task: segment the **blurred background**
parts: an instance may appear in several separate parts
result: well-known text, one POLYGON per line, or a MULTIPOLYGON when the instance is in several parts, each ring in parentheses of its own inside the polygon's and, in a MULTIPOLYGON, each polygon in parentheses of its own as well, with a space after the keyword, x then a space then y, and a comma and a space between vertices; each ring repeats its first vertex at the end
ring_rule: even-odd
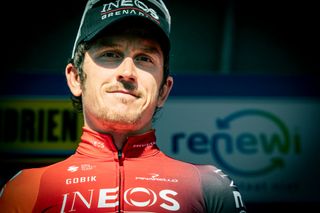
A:
MULTIPOLYGON (((318 132, 320 124, 320 92, 319 27, 320 15, 315 1, 291 1, 259 0, 189 1, 165 0, 172 17, 172 47, 170 69, 175 80, 173 91, 156 124, 159 145, 169 156, 195 163, 208 163, 216 165, 234 179, 241 191, 249 212, 306 212, 312 208, 320 208, 319 184, 314 180, 320 175, 319 166, 320 158, 318 153, 320 146, 318 132)), ((81 132, 82 122, 81 115, 73 111, 64 75, 64 68, 69 58, 85 4, 83 0, 56 1, 35 1, 7 2, 4 9, 9 11, 7 15, 1 14, 2 42, 0 96, 0 180, 1 186, 20 169, 47 165, 63 159, 73 153, 77 146, 81 132)))

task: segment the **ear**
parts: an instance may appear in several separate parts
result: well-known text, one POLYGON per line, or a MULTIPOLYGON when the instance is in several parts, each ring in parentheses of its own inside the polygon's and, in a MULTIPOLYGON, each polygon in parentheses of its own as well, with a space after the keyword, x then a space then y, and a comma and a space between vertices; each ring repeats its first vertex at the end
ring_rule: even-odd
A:
POLYGON ((73 64, 69 63, 66 67, 65 69, 65 73, 67 81, 68 86, 71 92, 74 96, 81 96, 82 92, 81 85, 80 77, 78 73, 78 70, 75 68, 73 64))
POLYGON ((173 78, 170 76, 168 76, 165 83, 161 89, 160 92, 158 99, 157 107, 162 107, 167 99, 172 88, 173 84, 173 78))

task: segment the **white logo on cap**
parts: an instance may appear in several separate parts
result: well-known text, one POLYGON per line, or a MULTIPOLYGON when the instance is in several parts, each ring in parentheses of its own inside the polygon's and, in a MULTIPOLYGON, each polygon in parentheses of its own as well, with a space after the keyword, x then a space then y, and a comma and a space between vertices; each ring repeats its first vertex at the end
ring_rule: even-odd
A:
POLYGON ((103 8, 101 12, 102 16, 102 19, 112 16, 127 14, 137 14, 135 10, 141 11, 138 14, 141 15, 146 15, 152 18, 157 21, 159 20, 159 17, 157 13, 154 9, 150 8, 144 3, 142 1, 136 0, 117 0, 117 1, 106 4, 103 5, 103 8))

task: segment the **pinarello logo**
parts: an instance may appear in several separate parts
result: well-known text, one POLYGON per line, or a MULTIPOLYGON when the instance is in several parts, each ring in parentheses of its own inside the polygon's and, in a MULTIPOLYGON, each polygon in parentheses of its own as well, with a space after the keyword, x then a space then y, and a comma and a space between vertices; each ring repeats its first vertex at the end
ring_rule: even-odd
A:
POLYGON ((137 175, 136 180, 151 181, 167 182, 177 183, 178 181, 178 179, 174 178, 169 178, 161 177, 159 174, 155 173, 150 173, 149 176, 144 177, 140 176, 138 176, 137 175))

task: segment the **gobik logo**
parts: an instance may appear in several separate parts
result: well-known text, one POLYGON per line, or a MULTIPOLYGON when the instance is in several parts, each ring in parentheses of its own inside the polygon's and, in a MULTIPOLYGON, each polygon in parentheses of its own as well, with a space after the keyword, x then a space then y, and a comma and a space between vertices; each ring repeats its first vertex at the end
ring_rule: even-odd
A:
POLYGON ((241 176, 256 176, 266 174, 285 166, 285 160, 287 155, 298 155, 301 151, 301 145, 300 136, 296 130, 292 134, 284 121, 276 115, 267 111, 256 109, 247 109, 234 112, 222 118, 216 118, 214 125, 214 133, 210 135, 200 132, 191 133, 189 136, 184 133, 177 133, 172 136, 172 150, 174 154, 178 154, 181 141, 185 140, 187 148, 192 154, 206 154, 210 152, 213 158, 217 163, 220 168, 241 176))

